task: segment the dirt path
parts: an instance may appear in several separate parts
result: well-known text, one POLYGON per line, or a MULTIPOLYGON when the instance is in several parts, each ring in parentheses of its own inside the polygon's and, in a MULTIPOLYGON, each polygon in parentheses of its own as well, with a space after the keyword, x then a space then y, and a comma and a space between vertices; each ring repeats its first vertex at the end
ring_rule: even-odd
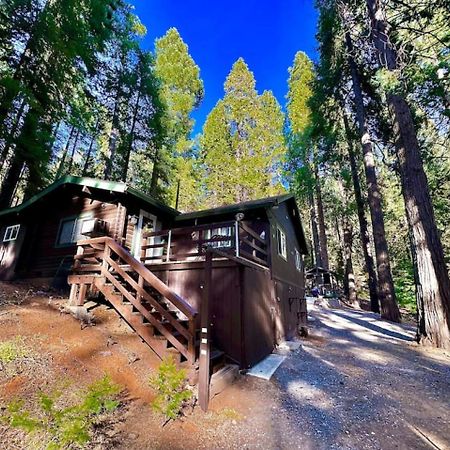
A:
MULTIPOLYGON (((162 428, 163 420, 148 407, 155 394, 148 384, 148 377, 159 361, 118 319, 116 312, 100 307, 96 312, 98 319, 97 326, 81 330, 79 323, 69 316, 60 314, 54 302, 44 298, 30 298, 19 306, 7 305, 0 306, 0 341, 20 334, 34 349, 37 357, 27 362, 15 377, 0 372, 0 401, 8 401, 14 397, 31 398, 38 389, 53 386, 63 379, 72 380, 74 387, 85 385, 106 372, 128 392, 128 400, 111 433, 114 445, 107 443, 93 447, 97 449, 210 449, 214 448, 283 449, 450 449, 450 356, 438 351, 426 352, 412 342, 414 332, 411 328, 386 323, 369 313, 346 310, 314 309, 310 311, 311 333, 298 350, 291 352, 270 381, 244 376, 233 386, 212 400, 210 413, 204 414, 198 408, 182 421, 172 422, 162 428)), ((22 448, 15 440, 16 430, 2 430, 0 424, 0 449, 22 448)))
POLYGON ((311 339, 304 341, 301 349, 285 361, 275 375, 281 394, 279 408, 288 415, 282 422, 284 430, 280 435, 279 448, 290 448, 298 437, 302 436, 304 448, 375 449, 417 449, 450 449, 450 357, 438 351, 426 352, 413 342, 414 330, 406 325, 399 326, 379 320, 374 314, 347 310, 314 309, 310 312, 312 320, 311 339))

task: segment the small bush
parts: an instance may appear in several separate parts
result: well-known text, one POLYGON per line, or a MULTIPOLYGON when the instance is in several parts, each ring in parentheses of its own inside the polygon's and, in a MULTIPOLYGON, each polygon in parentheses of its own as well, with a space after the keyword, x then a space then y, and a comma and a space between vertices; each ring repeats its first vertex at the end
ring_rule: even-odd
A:
POLYGON ((164 415, 169 420, 173 420, 179 417, 183 408, 192 396, 192 392, 187 389, 186 372, 182 369, 178 369, 172 358, 168 358, 161 363, 156 374, 150 378, 149 382, 152 387, 157 390, 158 394, 152 404, 153 408, 164 415))
POLYGON ((21 337, 17 337, 11 340, 0 342, 0 362, 6 364, 14 361, 20 358, 27 356, 27 352, 21 337))
POLYGON ((57 403, 64 403, 62 398, 63 392, 57 392, 50 395, 39 393, 37 401, 37 415, 33 416, 30 411, 25 409, 23 401, 14 401, 8 405, 6 414, 2 418, 9 426, 21 429, 30 434, 40 432, 50 437, 47 444, 47 450, 52 450, 81 447, 90 440, 90 431, 97 417, 102 413, 112 411, 118 407, 117 395, 120 391, 120 387, 112 383, 110 378, 106 376, 92 384, 82 394, 82 401, 72 406, 59 407, 57 403))

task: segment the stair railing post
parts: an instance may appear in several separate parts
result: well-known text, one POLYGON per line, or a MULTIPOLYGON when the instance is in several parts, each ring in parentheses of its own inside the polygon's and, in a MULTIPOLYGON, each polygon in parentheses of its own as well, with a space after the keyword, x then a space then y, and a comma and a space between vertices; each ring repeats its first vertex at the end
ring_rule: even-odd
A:
POLYGON ((201 307, 201 325, 199 365, 199 385, 198 389, 199 395, 199 403, 202 410, 207 412, 209 401, 210 377, 210 342, 211 334, 210 311, 210 291, 212 280, 212 253, 209 248, 206 250, 205 265, 205 276, 203 290, 203 297, 201 307))
POLYGON ((170 261, 171 243, 172 234, 172 230, 169 230, 168 235, 167 249, 166 260, 168 262, 170 261))
MULTIPOLYGON (((138 284, 139 288, 143 289, 144 287, 144 278, 140 275, 139 274, 138 280, 138 284)), ((136 298, 139 303, 143 302, 142 301, 142 297, 137 291, 136 294, 136 298)))
POLYGON ((108 262, 106 261, 106 257, 110 257, 111 253, 111 249, 109 246, 107 241, 105 239, 104 254, 102 264, 102 271, 107 271, 108 269, 108 262))
POLYGON ((236 256, 238 257, 240 256, 240 252, 239 245, 240 245, 239 240, 239 223, 236 219, 235 224, 235 248, 236 256))

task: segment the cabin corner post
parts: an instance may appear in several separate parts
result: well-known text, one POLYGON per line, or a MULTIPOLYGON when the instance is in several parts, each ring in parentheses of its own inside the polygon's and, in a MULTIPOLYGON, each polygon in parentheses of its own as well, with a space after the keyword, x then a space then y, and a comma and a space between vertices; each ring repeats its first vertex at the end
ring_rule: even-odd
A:
POLYGON ((201 329, 200 340, 199 369, 199 384, 198 388, 199 396, 199 403, 202 410, 206 412, 208 408, 209 400, 210 378, 210 340, 211 336, 210 309, 210 296, 212 277, 212 252, 208 250, 206 251, 205 266, 205 277, 203 289, 203 297, 201 307, 201 329))

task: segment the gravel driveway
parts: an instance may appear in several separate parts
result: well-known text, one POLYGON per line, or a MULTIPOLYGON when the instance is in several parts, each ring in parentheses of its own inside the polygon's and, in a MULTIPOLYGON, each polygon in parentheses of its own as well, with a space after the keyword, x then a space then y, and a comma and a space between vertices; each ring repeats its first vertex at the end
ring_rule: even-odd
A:
MULTIPOLYGON (((260 430, 266 441, 262 448, 349 449, 450 449, 450 356, 439 351, 426 351, 414 344, 414 329, 410 326, 393 324, 380 320, 375 314, 345 309, 326 309, 310 307, 311 331, 310 338, 302 341, 302 347, 290 355, 275 373, 273 381, 278 392, 271 395, 272 401, 270 429, 260 430)), ((264 391, 263 382, 257 381, 255 388, 264 391)))

